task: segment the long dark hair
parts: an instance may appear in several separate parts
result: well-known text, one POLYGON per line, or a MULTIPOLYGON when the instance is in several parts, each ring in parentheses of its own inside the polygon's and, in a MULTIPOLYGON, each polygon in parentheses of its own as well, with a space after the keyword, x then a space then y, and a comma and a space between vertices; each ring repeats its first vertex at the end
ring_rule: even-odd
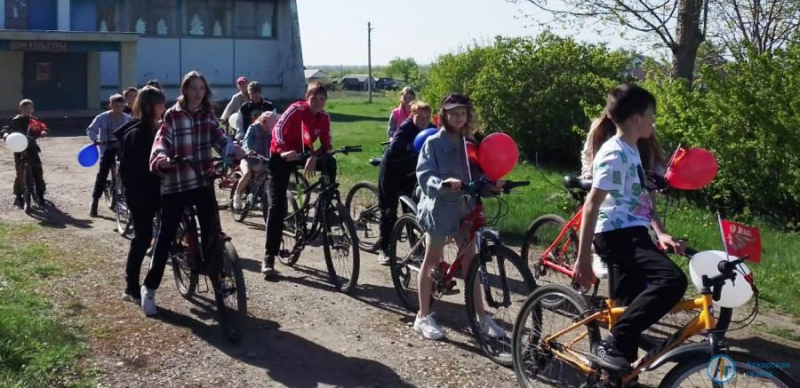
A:
MULTIPOLYGON (((600 117, 592 123, 591 130, 592 159, 604 142, 615 135, 617 126, 635 114, 642 114, 650 107, 656 108, 656 101, 654 96, 648 91, 636 85, 625 84, 615 87, 608 95, 606 105, 600 117)), ((656 172, 659 167, 666 167, 665 157, 654 132, 649 138, 639 140, 637 144, 640 154, 644 170, 648 172, 656 172)))
POLYGON ((139 91, 133 107, 133 116, 140 121, 143 127, 149 129, 155 129, 160 118, 155 116, 155 105, 166 103, 166 98, 163 92, 159 89, 153 86, 146 86, 139 90, 139 91))
POLYGON ((202 110, 208 112, 212 111, 213 107, 211 100, 212 94, 206 79, 199 71, 191 71, 185 75, 181 83, 181 96, 177 98, 177 102, 183 109, 188 109, 187 103, 185 100, 185 94, 191 82, 195 79, 199 79, 203 82, 206 92, 202 100, 201 105, 202 110))

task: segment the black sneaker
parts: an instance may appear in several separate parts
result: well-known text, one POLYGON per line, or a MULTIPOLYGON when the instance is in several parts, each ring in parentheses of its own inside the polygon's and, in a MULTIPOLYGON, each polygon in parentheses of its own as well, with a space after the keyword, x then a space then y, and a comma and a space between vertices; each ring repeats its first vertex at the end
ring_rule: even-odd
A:
POLYGON ((139 288, 135 288, 129 288, 124 291, 123 296, 123 300, 129 302, 140 303, 141 299, 141 293, 139 288))
POLYGON ((624 373, 629 371, 632 369, 623 352, 619 350, 617 343, 612 339, 605 339, 600 341, 599 341, 592 351, 593 361, 603 368, 610 371, 624 373))
POLYGON ((21 196, 16 196, 13 205, 20 208, 23 208, 24 204, 23 200, 21 196))
POLYGON ((275 258, 274 256, 268 255, 263 258, 261 273, 266 277, 273 276, 276 272, 274 268, 275 258))
POLYGON ((92 201, 89 216, 95 218, 93 217, 98 217, 98 200, 96 199, 92 201))

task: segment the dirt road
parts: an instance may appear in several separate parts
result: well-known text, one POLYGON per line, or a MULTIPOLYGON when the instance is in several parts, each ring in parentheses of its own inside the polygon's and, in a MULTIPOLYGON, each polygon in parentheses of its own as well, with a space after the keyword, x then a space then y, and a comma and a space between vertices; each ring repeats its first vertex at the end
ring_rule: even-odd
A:
MULTIPOLYGON (((243 342, 232 346, 222 336, 209 309, 211 295, 206 294, 191 303, 178 296, 169 270, 156 297, 161 313, 157 319, 145 319, 137 305, 122 302, 124 260, 129 242, 113 232, 113 213, 101 208, 101 218, 88 218, 89 202, 96 169, 81 168, 74 159, 77 151, 86 141, 84 137, 49 138, 41 142, 50 207, 30 217, 13 207, 10 186, 0 193, 0 218, 9 222, 38 222, 45 227, 41 235, 78 269, 75 275, 48 290, 62 314, 82 324, 88 334, 93 354, 87 362, 97 369, 101 386, 118 387, 451 387, 507 387, 517 385, 512 371, 498 366, 483 356, 470 337, 461 294, 437 305, 437 318, 448 330, 448 340, 435 342, 423 340, 409 328, 413 318, 398 305, 387 267, 378 265, 374 255, 362 253, 359 287, 353 296, 336 293, 328 283, 321 247, 307 247, 295 269, 279 265, 280 281, 266 283, 258 273, 265 237, 260 212, 243 224, 235 223, 223 213, 223 229, 231 236, 244 265, 250 310, 243 342)), ((774 361, 798 363, 796 343, 767 336, 762 338, 743 333, 735 335, 749 347, 769 348, 774 361)), ((1 182, 12 182, 13 170, 8 167, 0 171, 1 182)), ((11 155, 3 150, 0 163, 9 166, 11 155)))

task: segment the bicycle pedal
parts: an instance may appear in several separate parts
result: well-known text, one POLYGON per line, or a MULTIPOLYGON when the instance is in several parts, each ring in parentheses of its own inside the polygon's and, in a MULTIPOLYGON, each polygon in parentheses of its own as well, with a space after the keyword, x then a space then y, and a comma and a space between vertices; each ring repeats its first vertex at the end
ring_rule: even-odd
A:
POLYGON ((460 289, 450 288, 448 289, 444 289, 442 292, 443 295, 456 295, 460 294, 460 289))

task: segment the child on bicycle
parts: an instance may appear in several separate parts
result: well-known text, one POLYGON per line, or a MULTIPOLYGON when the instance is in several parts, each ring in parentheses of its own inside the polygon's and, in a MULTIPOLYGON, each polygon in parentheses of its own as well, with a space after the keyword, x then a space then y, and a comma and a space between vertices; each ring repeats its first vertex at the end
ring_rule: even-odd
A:
MULTIPOLYGON (((437 340, 445 337, 445 333, 434 319, 430 311, 430 300, 432 292, 431 271, 442 261, 444 248, 448 240, 452 237, 458 243, 460 252, 466 252, 462 267, 464 278, 472 260, 477 253, 475 241, 467 242, 468 237, 460 229, 460 223, 476 206, 475 201, 466 198, 460 190, 473 180, 479 178, 480 170, 469 162, 466 147, 467 138, 473 135, 477 125, 471 101, 465 96, 458 94, 449 94, 441 100, 440 111, 441 130, 427 139, 421 150, 417 166, 416 173, 422 193, 418 209, 418 223, 426 231, 425 242, 426 249, 423 263, 418 275, 419 295, 419 310, 413 326, 414 330, 422 334, 424 338, 437 340)), ((484 313, 483 302, 475 306, 482 329, 487 336, 498 338, 505 336, 505 331, 495 323, 491 317, 484 313)), ((482 301, 481 291, 476 281, 474 289, 464 292, 475 292, 475 301, 482 301)), ((505 182, 498 181, 491 191, 499 192, 505 182)))
MULTIPOLYGON (((269 157, 269 150, 271 139, 271 133, 272 129, 277 122, 279 115, 270 110, 261 114, 252 125, 248 128, 243 141, 242 147, 247 156, 259 156, 269 157)), ((246 157, 241 160, 240 165, 242 176, 237 185, 233 199, 233 205, 235 210, 241 210, 244 206, 242 200, 242 196, 253 175, 253 172, 263 172, 267 167, 266 162, 255 158, 250 158, 246 157)))
POLYGON ((275 110, 274 104, 270 101, 264 98, 262 94, 262 86, 256 81, 250 83, 247 87, 250 99, 242 105, 239 111, 239 118, 240 124, 235 137, 240 141, 244 139, 247 130, 254 121, 265 112, 271 112, 275 110))
MULTIPOLYGON (((225 134, 218 124, 218 118, 214 115, 210 89, 204 76, 195 70, 184 75, 181 85, 181 95, 174 106, 167 110, 155 137, 149 164, 150 171, 161 177, 160 191, 162 208, 161 223, 150 269, 141 288, 141 305, 145 315, 150 316, 156 314, 155 293, 161 282, 169 252, 182 216, 188 206, 195 206, 200 229, 203 252, 207 252, 211 244, 212 233, 221 229, 213 183, 208 173, 213 170, 213 148, 222 155, 241 158, 244 154, 225 134), (175 161, 172 157, 180 157, 184 161, 175 161)), ((212 261, 211 266, 220 264, 212 261)))
POLYGON ((41 150, 36 142, 36 138, 42 137, 46 137, 48 133, 45 125, 33 116, 34 110, 34 104, 30 99, 25 99, 19 102, 19 114, 10 119, 0 132, 4 141, 11 133, 22 133, 29 137, 28 147, 24 152, 14 153, 14 162, 16 173, 16 178, 13 185, 13 193, 15 197, 14 205, 18 207, 23 207, 22 191, 20 183, 22 174, 20 168, 25 157, 31 164, 36 191, 40 197, 35 199, 42 205, 45 203, 44 196, 46 189, 46 185, 43 176, 43 170, 40 155, 41 150))
POLYGON ((126 201, 134 228, 134 236, 131 241, 125 271, 126 287, 123 294, 123 300, 140 303, 141 297, 139 280, 141 266, 153 234, 153 220, 160 207, 160 193, 161 183, 158 176, 151 173, 149 168, 150 156, 156 133, 165 110, 166 97, 161 90, 151 86, 146 86, 139 91, 133 105, 133 120, 116 130, 114 134, 121 144, 119 154, 120 165, 119 172, 125 191, 126 201))
MULTIPOLYGON (((269 177, 269 208, 266 214, 266 250, 262 265, 262 275, 271 276, 275 274, 274 264, 275 256, 279 254, 282 238, 284 218, 287 211, 287 203, 286 192, 292 170, 301 163, 301 154, 307 151, 313 151, 319 156, 323 156, 323 164, 332 181, 335 181, 335 163, 327 160, 326 153, 332 149, 332 142, 329 116, 324 109, 328 96, 326 87, 321 82, 313 82, 308 85, 305 96, 306 100, 294 103, 285 111, 273 129, 270 148, 269 177), (314 143, 318 137, 322 146, 314 151, 314 143)), ((317 156, 312 156, 305 161, 304 176, 312 177, 317 168, 317 156)))
POLYGON ((641 333, 664 316, 682 298, 687 286, 687 280, 683 272, 656 245, 648 232, 648 226, 652 227, 660 243, 682 254, 683 244, 668 234, 654 209, 654 201, 646 188, 641 149, 636 144, 654 135, 654 118, 656 103, 654 96, 643 88, 633 85, 620 85, 609 93, 605 110, 606 114, 601 125, 614 125, 617 133, 600 147, 593 159, 593 183, 583 208, 583 221, 581 225, 578 254, 573 281, 586 289, 593 283, 591 243, 594 242, 595 252, 609 265, 612 283, 610 287, 611 295, 628 307, 613 327, 609 336, 591 350, 597 363, 611 371, 625 372, 637 357, 638 344, 641 333))
POLYGON ((382 158, 378 181, 379 199, 379 207, 381 212, 380 225, 380 250, 378 261, 380 265, 389 265, 388 251, 393 227, 397 219, 397 211, 400 193, 411 195, 417 182, 415 172, 417 161, 417 157, 413 147, 413 143, 417 135, 423 130, 435 126, 430 121, 432 110, 428 104, 420 101, 416 101, 411 104, 410 115, 398 128, 392 137, 389 145, 382 158))
POLYGON ((119 142, 114 135, 114 131, 131 120, 130 116, 124 113, 124 109, 126 105, 125 98, 119 94, 113 94, 109 100, 109 110, 96 116, 87 129, 87 134, 90 140, 95 144, 99 146, 100 156, 99 169, 97 174, 92 197, 92 201, 90 211, 90 217, 98 217, 98 202, 104 191, 109 173, 116 161, 119 146, 119 142))

